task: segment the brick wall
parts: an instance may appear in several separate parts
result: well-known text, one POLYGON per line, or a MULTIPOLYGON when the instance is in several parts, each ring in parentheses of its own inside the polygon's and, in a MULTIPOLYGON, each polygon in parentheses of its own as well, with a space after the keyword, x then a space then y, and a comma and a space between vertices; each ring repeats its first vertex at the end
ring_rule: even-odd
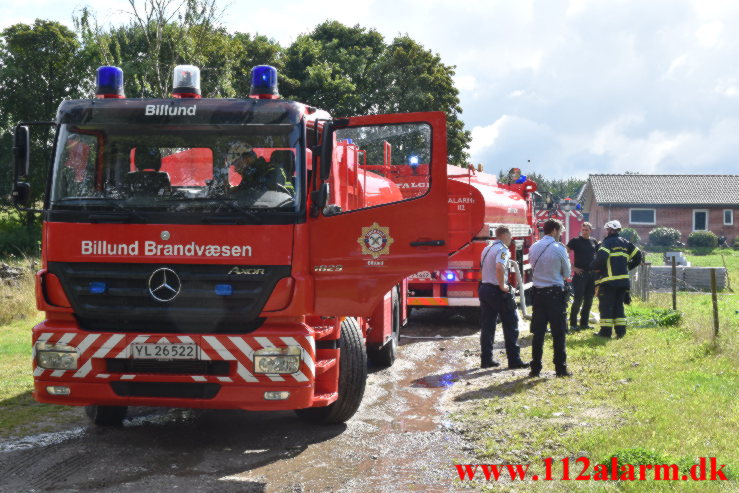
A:
MULTIPOLYGON (((686 243, 688 235, 692 232, 693 222, 693 208, 663 207, 655 208, 655 225, 632 225, 629 221, 629 207, 607 207, 601 206, 591 201, 589 219, 596 231, 596 237, 601 238, 603 225, 609 220, 615 219, 620 221, 623 227, 630 227, 636 230, 645 243, 648 239, 649 231, 659 226, 671 227, 677 229, 681 232, 681 241, 686 243)), ((709 230, 720 236, 726 236, 729 244, 739 235, 739 209, 734 209, 734 225, 723 226, 723 207, 711 209, 707 208, 699 208, 709 211, 708 226, 709 230)))

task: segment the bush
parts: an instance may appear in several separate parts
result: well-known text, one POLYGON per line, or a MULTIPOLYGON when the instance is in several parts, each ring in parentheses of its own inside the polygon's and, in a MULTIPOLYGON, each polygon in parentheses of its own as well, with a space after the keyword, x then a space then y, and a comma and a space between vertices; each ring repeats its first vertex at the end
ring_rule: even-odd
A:
POLYGON ((640 242, 640 238, 638 232, 633 228, 625 228, 621 230, 620 236, 621 236, 633 244, 636 244, 640 242))
POLYGON ((709 231, 696 231, 689 234, 687 240, 687 245, 691 247, 703 247, 714 248, 718 246, 718 237, 713 232, 709 231))
POLYGON ((674 246, 680 241, 680 233, 676 228, 662 227, 657 227, 649 232, 649 243, 656 246, 674 246))
POLYGON ((41 229, 39 224, 33 223, 30 227, 18 221, 8 218, 4 220, 0 221, 0 257, 16 256, 23 255, 38 255, 41 238, 41 229))
POLYGON ((733 247, 735 250, 739 250, 739 236, 735 238, 734 237, 733 243, 733 247))

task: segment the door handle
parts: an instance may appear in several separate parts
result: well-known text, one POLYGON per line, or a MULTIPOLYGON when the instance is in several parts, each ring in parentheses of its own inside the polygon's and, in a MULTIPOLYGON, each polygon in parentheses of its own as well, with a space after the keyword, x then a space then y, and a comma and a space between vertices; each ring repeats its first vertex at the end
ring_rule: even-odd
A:
POLYGON ((425 241, 414 241, 410 243, 410 246, 414 247, 433 246, 441 246, 445 245, 445 241, 443 240, 429 240, 425 241))

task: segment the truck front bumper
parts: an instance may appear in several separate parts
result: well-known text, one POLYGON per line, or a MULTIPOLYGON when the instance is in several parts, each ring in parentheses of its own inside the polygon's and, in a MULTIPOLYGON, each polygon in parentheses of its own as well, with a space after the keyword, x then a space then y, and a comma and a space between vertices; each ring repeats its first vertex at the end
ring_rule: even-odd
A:
POLYGON ((68 405, 152 406, 257 410, 289 410, 331 404, 336 398, 335 393, 315 395, 316 353, 313 329, 304 324, 266 325, 251 334, 158 334, 91 332, 54 323, 43 322, 33 329, 34 355, 34 397, 38 402, 68 405), (299 370, 291 374, 270 374, 256 373, 253 353, 262 348, 298 346, 301 350, 299 370), (76 370, 45 369, 37 365, 36 342, 67 345, 76 348, 78 357, 76 370), (187 360, 152 359, 138 360, 133 357, 133 344, 196 344, 198 349, 197 359, 187 360))

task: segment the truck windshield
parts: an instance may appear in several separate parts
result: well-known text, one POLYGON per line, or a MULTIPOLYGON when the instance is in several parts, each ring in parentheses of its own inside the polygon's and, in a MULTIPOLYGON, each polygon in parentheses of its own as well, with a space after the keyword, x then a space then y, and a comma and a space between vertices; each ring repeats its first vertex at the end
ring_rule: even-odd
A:
POLYGON ((148 211, 186 214, 247 211, 252 215, 260 210, 298 211, 302 185, 299 148, 302 144, 302 133, 299 126, 288 124, 269 125, 219 125, 197 126, 165 125, 63 125, 60 130, 55 159, 50 204, 51 210, 134 211, 138 215, 148 211))

